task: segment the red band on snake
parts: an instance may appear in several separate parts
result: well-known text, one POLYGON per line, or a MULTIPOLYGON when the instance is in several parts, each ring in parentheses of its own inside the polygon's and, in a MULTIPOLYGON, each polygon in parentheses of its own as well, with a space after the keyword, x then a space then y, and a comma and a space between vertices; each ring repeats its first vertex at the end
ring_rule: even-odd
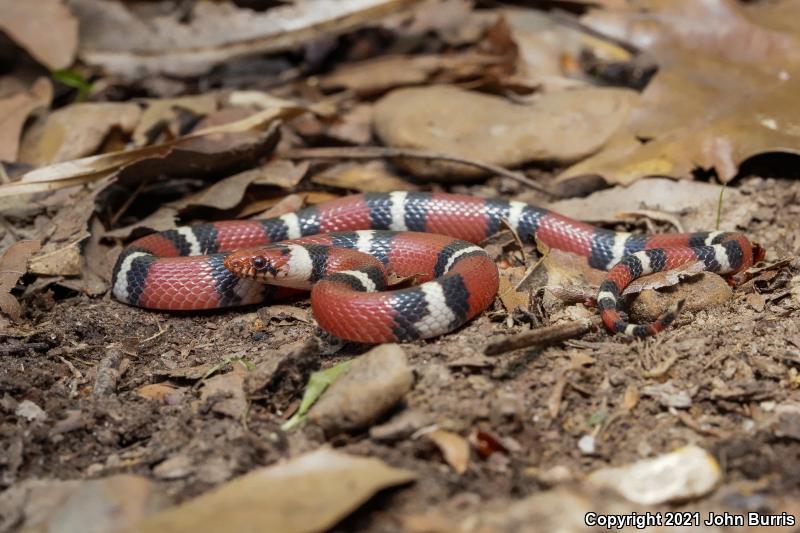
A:
POLYGON ((473 318, 492 303, 498 284, 497 268, 476 244, 498 231, 505 220, 526 242, 539 241, 550 247, 584 256, 592 268, 609 270, 596 299, 608 330, 642 338, 659 332, 675 318, 676 309, 647 325, 630 325, 621 317, 622 291, 636 277, 697 262, 706 270, 728 275, 742 272, 763 256, 763 250, 739 233, 716 232, 706 233, 643 235, 609 231, 528 204, 441 193, 394 192, 348 196, 271 219, 256 221, 229 221, 195 225, 150 235, 133 242, 119 257, 113 274, 113 294, 118 300, 144 308, 171 310, 199 310, 265 302, 277 297, 279 290, 263 281, 312 290, 312 307, 320 326, 338 337, 360 342, 385 342, 427 338, 449 332, 473 318), (396 291, 384 291, 388 273, 403 277, 413 276, 423 284, 396 291))

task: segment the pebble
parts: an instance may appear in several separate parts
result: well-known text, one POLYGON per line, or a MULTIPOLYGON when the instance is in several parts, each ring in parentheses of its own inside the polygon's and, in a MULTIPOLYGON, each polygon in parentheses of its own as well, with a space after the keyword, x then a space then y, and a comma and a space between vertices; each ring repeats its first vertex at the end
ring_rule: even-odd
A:
POLYGON ((583 435, 579 440, 577 444, 580 451, 585 455, 590 455, 594 454, 596 450, 594 437, 590 435, 583 435))
POLYGON ((383 424, 370 428, 369 435, 374 440, 388 442, 403 440, 409 437, 422 427, 429 425, 432 421, 431 417, 427 414, 418 411, 406 409, 383 424))
POLYGON ((413 383, 413 373, 408 364, 405 352, 397 344, 386 344, 374 348, 365 354, 352 361, 350 366, 331 386, 309 412, 309 420, 323 428, 328 435, 361 429, 368 426, 390 410, 394 406, 411 390, 413 383))
MULTIPOLYGON (((395 148, 421 149, 513 168, 529 161, 547 161, 565 163, 578 160, 598 150, 624 124, 635 95, 626 89, 592 88, 543 94, 531 105, 521 105, 504 98, 444 85, 398 89, 388 94, 374 105, 373 127, 384 144, 395 148)), ((457 182, 486 175, 485 171, 457 163, 403 159, 396 162, 413 174, 443 181, 457 182)))
POLYGON ((43 409, 33 402, 29 400, 25 400, 20 402, 15 411, 16 416, 23 418, 30 422, 33 421, 42 421, 47 419, 47 414, 43 409))
POLYGON ((66 481, 49 479, 25 481, 16 485, 3 494, 4 498, 0 501, 0 526, 5 525, 4 517, 12 517, 20 531, 45 531, 63 533, 87 533, 128 530, 150 515, 164 508, 171 502, 158 485, 141 476, 124 474, 94 480, 66 481), (13 510, 4 508, 6 504, 13 504, 13 510))
POLYGON ((700 497, 710 492, 721 479, 721 469, 713 456, 703 449, 693 444, 669 453, 620 467, 599 469, 588 476, 589 482, 595 485, 612 489, 630 501, 644 505, 657 505, 669 502, 682 501, 700 497))

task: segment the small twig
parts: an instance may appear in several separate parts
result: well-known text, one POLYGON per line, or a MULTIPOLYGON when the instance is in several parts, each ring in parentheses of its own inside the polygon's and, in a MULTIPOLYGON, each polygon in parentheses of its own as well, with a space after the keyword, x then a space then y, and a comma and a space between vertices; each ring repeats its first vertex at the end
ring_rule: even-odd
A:
POLYGON ((574 321, 569 323, 546 326, 514 336, 507 337, 499 341, 487 345, 484 351, 484 355, 496 355, 523 348, 539 345, 550 344, 576 337, 598 328, 601 324, 601 319, 597 317, 574 321))
POLYGON ((92 393, 92 396, 96 399, 104 398, 112 395, 115 393, 118 381, 121 375, 121 371, 123 358, 123 353, 116 344, 108 347, 107 355, 98 363, 96 370, 96 377, 92 393))
POLYGON ((155 339, 159 337, 168 331, 170 326, 171 325, 167 324, 166 328, 162 328, 161 323, 157 321, 156 322, 159 331, 152 335, 138 342, 141 345, 155 339))
POLYGON ((23 353, 28 350, 39 351, 44 351, 49 348, 49 344, 42 342, 30 342, 24 343, 6 345, 0 346, 0 355, 15 355, 13 354, 23 353))
POLYGON ((511 179, 544 193, 551 194, 546 188, 520 173, 509 170, 499 166, 479 161, 466 159, 450 155, 421 150, 371 146, 361 146, 357 147, 334 147, 299 149, 292 149, 279 154, 288 159, 361 159, 408 158, 446 161, 470 166, 511 179))
POLYGON ((669 357, 656 366, 656 367, 642 372, 643 377, 652 379, 664 376, 677 361, 684 357, 684 355, 676 351, 669 357))

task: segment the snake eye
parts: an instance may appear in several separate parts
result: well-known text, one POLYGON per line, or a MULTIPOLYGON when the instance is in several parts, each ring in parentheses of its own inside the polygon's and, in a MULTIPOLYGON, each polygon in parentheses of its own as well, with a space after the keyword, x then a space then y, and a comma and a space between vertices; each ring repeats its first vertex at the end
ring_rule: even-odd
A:
POLYGON ((265 258, 261 256, 257 256, 252 259, 252 261, 253 267, 258 270, 262 270, 267 266, 267 262, 265 258))

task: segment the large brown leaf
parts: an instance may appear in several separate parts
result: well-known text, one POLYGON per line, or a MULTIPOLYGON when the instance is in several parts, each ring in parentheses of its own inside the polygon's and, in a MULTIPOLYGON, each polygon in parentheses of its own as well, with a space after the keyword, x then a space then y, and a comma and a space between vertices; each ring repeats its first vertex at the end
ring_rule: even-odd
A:
POLYGON ((628 130, 594 156, 569 168, 560 176, 561 180, 585 174, 599 174, 608 181, 625 184, 646 175, 665 175, 688 178, 695 168, 714 169, 724 182, 735 176, 741 162, 755 155, 776 151, 796 153, 800 150, 800 105, 796 98, 800 84, 794 80, 800 73, 800 32, 787 30, 776 24, 767 6, 763 18, 757 17, 757 5, 745 11, 733 0, 653 0, 641 3, 645 11, 623 10, 594 11, 584 19, 593 28, 619 39, 628 41, 652 54, 660 69, 631 115, 628 130), (644 144, 636 141, 635 137, 654 139, 644 144))

